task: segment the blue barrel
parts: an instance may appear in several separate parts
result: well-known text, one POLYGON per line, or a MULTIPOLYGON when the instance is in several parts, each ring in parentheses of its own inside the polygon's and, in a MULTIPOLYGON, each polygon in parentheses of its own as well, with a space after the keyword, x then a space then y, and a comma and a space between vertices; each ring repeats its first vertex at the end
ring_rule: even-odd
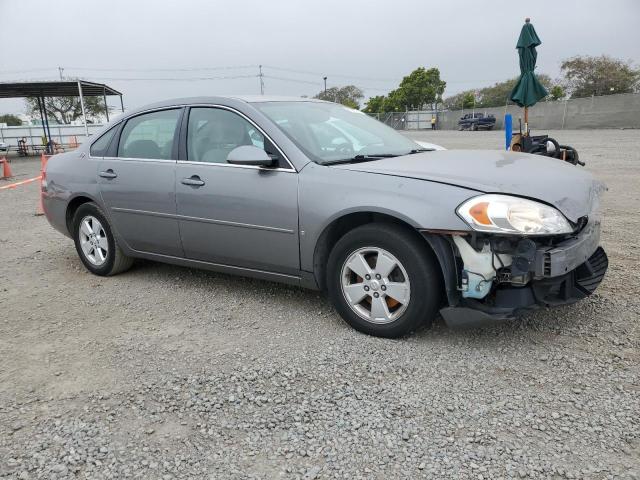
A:
POLYGON ((506 150, 509 150, 512 138, 512 115, 510 114, 506 114, 504 118, 505 136, 505 142, 506 150))

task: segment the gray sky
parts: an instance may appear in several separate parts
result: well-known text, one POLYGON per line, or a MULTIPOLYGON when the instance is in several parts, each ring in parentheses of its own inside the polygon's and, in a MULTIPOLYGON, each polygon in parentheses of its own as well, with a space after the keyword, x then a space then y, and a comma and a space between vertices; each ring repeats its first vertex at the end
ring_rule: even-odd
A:
MULTIPOLYGON (((64 75, 104 82, 123 92, 127 108, 166 98, 196 95, 260 93, 258 78, 162 81, 158 78, 211 77, 257 75, 257 64, 264 64, 266 94, 313 95, 322 89, 322 75, 328 75, 328 86, 356 84, 369 96, 383 94, 396 87, 400 79, 418 66, 438 67, 447 85, 446 96, 466 89, 485 86, 519 74, 515 43, 525 16, 530 16, 543 43, 538 50, 538 71, 557 77, 561 59, 580 54, 606 54, 640 63, 640 0, 494 0, 481 2, 473 0, 367 0, 181 0, 0 0, 0 81, 58 78, 57 66, 65 67, 64 75), (303 74, 282 69, 316 73, 303 74), (245 66, 250 68, 219 68, 245 66)), ((0 113, 24 111, 23 101, 0 100, 0 113)))

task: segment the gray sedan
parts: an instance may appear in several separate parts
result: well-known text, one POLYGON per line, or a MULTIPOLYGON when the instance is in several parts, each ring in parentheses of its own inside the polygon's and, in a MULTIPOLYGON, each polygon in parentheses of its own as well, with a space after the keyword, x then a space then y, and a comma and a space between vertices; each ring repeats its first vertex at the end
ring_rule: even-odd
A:
POLYGON ((551 158, 499 151, 437 151, 421 146, 359 111, 319 100, 262 97, 248 98, 200 98, 169 101, 142 108, 114 121, 76 150, 50 158, 42 186, 44 211, 51 225, 74 240, 79 257, 88 270, 97 275, 112 275, 129 269, 135 257, 286 283, 326 291, 338 312, 352 327, 375 336, 398 337, 432 322, 439 311, 449 326, 474 325, 509 319, 528 309, 572 303, 591 294, 601 282, 608 265, 607 256, 599 244, 600 222, 597 203, 604 186, 584 170, 551 158))

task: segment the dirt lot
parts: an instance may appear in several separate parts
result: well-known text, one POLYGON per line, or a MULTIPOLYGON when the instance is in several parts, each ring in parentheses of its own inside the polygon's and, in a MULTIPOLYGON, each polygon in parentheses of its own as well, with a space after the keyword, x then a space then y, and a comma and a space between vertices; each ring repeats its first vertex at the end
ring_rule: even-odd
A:
MULTIPOLYGON (((348 328, 319 294, 269 283, 141 261, 130 272, 109 279, 92 276, 82 267, 71 241, 51 229, 43 217, 35 217, 37 183, 0 193, 0 478, 463 478, 486 479, 509 478, 640 478, 640 249, 640 135, 639 131, 554 131, 556 138, 577 148, 589 169, 607 183, 603 243, 610 257, 609 273, 596 295, 574 306, 539 312, 516 322, 479 331, 451 331, 440 323, 407 339, 392 341, 363 336, 348 328)), ((410 135, 451 148, 500 148, 502 132, 428 132, 410 135)), ((19 180, 36 175, 39 162, 15 160, 12 166, 19 180)))

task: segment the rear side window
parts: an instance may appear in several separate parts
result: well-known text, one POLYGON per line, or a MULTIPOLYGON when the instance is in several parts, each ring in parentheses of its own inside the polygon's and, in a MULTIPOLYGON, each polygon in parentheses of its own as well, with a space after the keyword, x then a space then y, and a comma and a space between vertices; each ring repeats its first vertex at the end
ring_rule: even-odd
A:
POLYGON ((104 157, 117 129, 117 126, 112 128, 105 133, 101 136, 91 145, 90 150, 90 155, 94 157, 104 157))
POLYGON ((118 157, 154 159, 171 159, 175 133, 180 113, 179 109, 158 111, 140 115, 128 120, 122 131, 118 148, 118 157))

